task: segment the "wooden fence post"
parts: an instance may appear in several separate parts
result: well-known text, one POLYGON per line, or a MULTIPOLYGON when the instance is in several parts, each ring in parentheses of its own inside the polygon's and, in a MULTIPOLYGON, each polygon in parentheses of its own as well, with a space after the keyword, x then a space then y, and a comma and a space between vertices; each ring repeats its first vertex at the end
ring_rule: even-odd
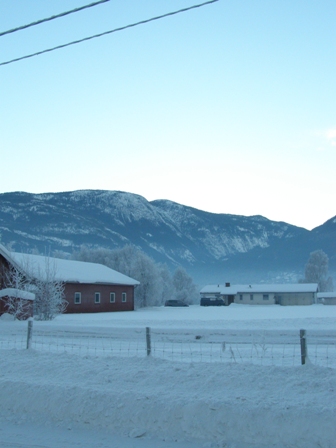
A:
POLYGON ((306 359, 308 355, 307 350, 307 343, 306 334, 306 330, 302 329, 300 331, 300 338, 301 356, 301 363, 303 366, 306 362, 306 359))
POLYGON ((146 341, 147 351, 147 355, 148 357, 151 353, 151 340, 150 327, 146 327, 146 341))
POLYGON ((29 318, 28 321, 27 341, 27 345, 26 348, 29 349, 31 348, 32 339, 33 327, 33 319, 29 318))

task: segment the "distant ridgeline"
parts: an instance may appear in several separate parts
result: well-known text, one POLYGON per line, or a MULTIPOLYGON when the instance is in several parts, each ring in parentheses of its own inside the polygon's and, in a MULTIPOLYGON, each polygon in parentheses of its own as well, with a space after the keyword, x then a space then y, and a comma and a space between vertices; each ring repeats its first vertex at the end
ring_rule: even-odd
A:
POLYGON ((157 262, 165 263, 172 269, 182 265, 198 284, 225 282, 260 282, 264 281, 295 282, 302 275, 306 261, 312 251, 322 249, 329 257, 329 272, 335 276, 336 268, 336 217, 311 231, 281 222, 275 222, 260 216, 245 216, 209 213, 166 200, 149 201, 138 195, 116 191, 83 190, 75 192, 35 194, 20 192, 0 194, 0 231, 2 244, 16 251, 49 254, 59 253, 70 254, 81 247, 114 249, 134 244, 157 262))

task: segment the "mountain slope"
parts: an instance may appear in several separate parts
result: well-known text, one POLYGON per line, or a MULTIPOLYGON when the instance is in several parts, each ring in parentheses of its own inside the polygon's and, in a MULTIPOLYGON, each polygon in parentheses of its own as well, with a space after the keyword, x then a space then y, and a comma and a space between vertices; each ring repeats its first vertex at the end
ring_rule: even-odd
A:
POLYGON ((0 225, 1 239, 4 244, 12 244, 13 250, 24 251, 53 252, 57 250, 70 253, 84 245, 91 247, 103 247, 111 249, 130 244, 138 246, 157 261, 165 262, 172 267, 182 265, 196 276, 206 278, 230 275, 231 280, 233 274, 242 277, 242 270, 251 276, 259 273, 283 271, 287 269, 294 271, 302 270, 311 250, 320 249, 335 253, 336 218, 311 231, 281 222, 273 222, 261 216, 248 217, 235 215, 209 213, 166 200, 158 200, 150 202, 138 195, 116 191, 82 190, 73 192, 34 194, 19 192, 0 194, 0 225))

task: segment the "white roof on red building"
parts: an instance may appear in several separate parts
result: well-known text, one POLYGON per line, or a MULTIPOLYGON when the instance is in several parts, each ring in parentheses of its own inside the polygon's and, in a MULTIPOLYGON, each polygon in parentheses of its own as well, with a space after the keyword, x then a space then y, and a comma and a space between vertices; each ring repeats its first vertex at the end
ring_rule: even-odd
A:
POLYGON ((69 283, 102 284, 112 284, 129 285, 134 286, 140 284, 138 281, 101 264, 71 260, 55 258, 45 256, 28 254, 13 252, 9 251, 0 244, 0 253, 10 262, 27 274, 33 277, 44 279, 48 269, 55 280, 69 283))

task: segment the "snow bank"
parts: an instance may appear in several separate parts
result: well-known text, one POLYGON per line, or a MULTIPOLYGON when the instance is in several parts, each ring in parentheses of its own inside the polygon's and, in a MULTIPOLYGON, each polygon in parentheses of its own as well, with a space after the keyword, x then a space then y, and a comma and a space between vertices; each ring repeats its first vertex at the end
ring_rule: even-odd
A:
POLYGON ((15 421, 24 424, 37 422, 69 428, 89 428, 96 432, 105 431, 122 436, 150 440, 154 438, 164 441, 173 441, 193 443, 193 446, 250 448, 259 447, 331 448, 335 446, 336 434, 336 407, 335 402, 336 380, 335 370, 310 365, 288 368, 265 367, 231 364, 193 364, 170 362, 152 358, 136 359, 82 357, 63 354, 58 356, 32 351, 2 350, 0 361, 0 418, 8 423, 15 421))

